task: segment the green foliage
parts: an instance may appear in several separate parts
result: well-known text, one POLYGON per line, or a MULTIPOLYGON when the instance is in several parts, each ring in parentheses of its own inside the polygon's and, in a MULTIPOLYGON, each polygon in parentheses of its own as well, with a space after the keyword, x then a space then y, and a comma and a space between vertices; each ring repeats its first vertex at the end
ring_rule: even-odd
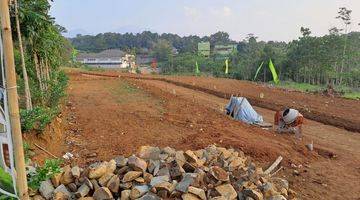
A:
POLYGON ((29 174, 28 179, 28 185, 33 189, 38 189, 40 186, 41 182, 53 177, 54 175, 59 173, 61 172, 61 168, 60 165, 61 165, 63 161, 58 159, 53 159, 49 160, 46 160, 44 165, 41 167, 39 167, 37 168, 35 173, 31 174, 29 174))
MULTIPOLYGON (((12 178, 10 174, 6 173, 3 169, 3 168, 0 167, 0 188, 1 188, 8 192, 13 193, 14 191, 13 192, 13 187, 12 178)), ((0 194, 0 198, 1 200, 1 196, 0 194)))
POLYGON ((345 93, 343 96, 344 98, 353 99, 360 100, 360 92, 347 92, 349 93, 345 93))
POLYGON ((20 110, 21 122, 21 124, 22 130, 26 132, 27 131, 34 130, 38 132, 42 132, 45 128, 51 121, 53 117, 57 115, 58 110, 56 109, 52 109, 45 107, 35 107, 31 110, 27 110, 23 109, 20 110))
POLYGON ((25 163, 28 163, 30 160, 30 150, 31 152, 30 147, 30 145, 26 142, 24 140, 23 144, 24 154, 25 159, 25 163))
POLYGON ((47 94, 46 93, 47 105, 48 107, 53 108, 57 107, 62 97, 64 97, 66 94, 66 90, 65 92, 68 82, 68 78, 64 71, 60 71, 56 73, 54 73, 52 74, 52 78, 50 82, 49 81, 49 86, 47 94))

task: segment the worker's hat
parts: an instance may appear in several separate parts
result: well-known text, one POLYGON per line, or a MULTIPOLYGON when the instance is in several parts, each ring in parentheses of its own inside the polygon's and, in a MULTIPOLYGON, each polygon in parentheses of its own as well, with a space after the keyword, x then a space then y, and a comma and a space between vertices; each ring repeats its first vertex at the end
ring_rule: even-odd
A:
POLYGON ((296 119, 299 113, 299 111, 294 109, 286 109, 283 113, 283 119, 286 124, 290 124, 294 122, 296 119))

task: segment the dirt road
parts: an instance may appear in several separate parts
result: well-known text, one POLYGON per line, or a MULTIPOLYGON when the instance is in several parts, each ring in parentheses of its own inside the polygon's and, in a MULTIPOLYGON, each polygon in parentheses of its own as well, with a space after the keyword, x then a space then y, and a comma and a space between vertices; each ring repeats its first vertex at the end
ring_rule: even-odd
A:
MULTIPOLYGON (((279 172, 279 176, 285 176, 299 195, 299 199, 358 199, 360 195, 359 179, 360 175, 360 134, 351 132, 331 126, 308 120, 304 130, 304 137, 302 141, 298 141, 292 135, 278 135, 273 132, 254 127, 232 120, 223 114, 223 108, 228 100, 210 94, 178 86, 164 81, 98 77, 94 76, 84 75, 78 72, 71 72, 70 77, 69 95, 66 108, 62 114, 66 125, 64 139, 65 146, 60 142, 55 144, 49 143, 51 149, 57 149, 54 153, 59 156, 69 151, 75 155, 75 163, 85 164, 99 160, 108 160, 118 155, 134 153, 140 145, 170 146, 179 149, 195 149, 202 148, 215 143, 221 146, 237 148, 242 150, 260 164, 265 166, 281 155, 285 158, 283 165, 285 169, 279 172), (305 148, 305 144, 313 141, 317 151, 310 152, 305 148), (295 169, 299 171, 301 175, 292 175, 295 169), (332 154, 336 154, 336 158, 332 158, 332 154)), ((261 108, 254 107, 268 121, 272 121, 273 111, 261 108)))

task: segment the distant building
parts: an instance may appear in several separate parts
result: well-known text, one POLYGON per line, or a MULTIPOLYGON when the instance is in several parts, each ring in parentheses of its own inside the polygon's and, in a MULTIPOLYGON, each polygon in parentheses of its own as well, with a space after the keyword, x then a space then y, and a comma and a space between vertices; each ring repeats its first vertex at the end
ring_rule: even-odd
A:
POLYGON ((198 43, 198 54, 202 56, 209 57, 211 52, 210 47, 210 42, 202 42, 198 43))
POLYGON ((124 52, 118 49, 110 49, 97 53, 79 53, 77 56, 76 60, 81 63, 91 66, 105 68, 126 68, 127 63, 124 62, 123 58, 126 54, 124 52))
POLYGON ((227 45, 215 45, 214 50, 214 52, 213 52, 216 57, 227 57, 231 54, 235 52, 237 52, 237 45, 235 44, 231 44, 227 45))

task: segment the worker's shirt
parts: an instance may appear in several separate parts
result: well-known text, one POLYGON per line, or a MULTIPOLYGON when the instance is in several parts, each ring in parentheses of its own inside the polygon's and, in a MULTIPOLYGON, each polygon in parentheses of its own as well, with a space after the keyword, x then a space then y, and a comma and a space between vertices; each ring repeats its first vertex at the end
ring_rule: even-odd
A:
POLYGON ((283 113, 282 111, 277 111, 274 117, 274 124, 278 126, 285 127, 297 127, 302 125, 303 123, 304 125, 304 119, 303 115, 299 113, 298 117, 297 117, 293 123, 289 124, 288 125, 284 122, 282 117, 283 113))

